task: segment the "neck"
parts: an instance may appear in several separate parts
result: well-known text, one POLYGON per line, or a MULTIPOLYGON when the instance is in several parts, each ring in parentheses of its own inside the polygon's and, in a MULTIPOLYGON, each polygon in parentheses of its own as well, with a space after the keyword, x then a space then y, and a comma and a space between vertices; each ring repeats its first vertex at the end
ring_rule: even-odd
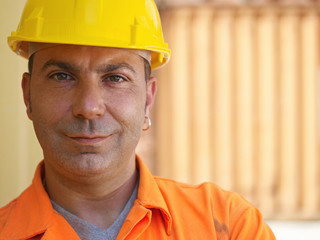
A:
POLYGON ((137 183, 137 171, 135 167, 125 176, 119 176, 115 178, 106 179, 102 177, 97 178, 96 181, 78 182, 55 175, 47 165, 45 166, 46 178, 46 189, 51 199, 68 211, 81 218, 103 229, 110 227, 120 214, 128 201, 137 183))

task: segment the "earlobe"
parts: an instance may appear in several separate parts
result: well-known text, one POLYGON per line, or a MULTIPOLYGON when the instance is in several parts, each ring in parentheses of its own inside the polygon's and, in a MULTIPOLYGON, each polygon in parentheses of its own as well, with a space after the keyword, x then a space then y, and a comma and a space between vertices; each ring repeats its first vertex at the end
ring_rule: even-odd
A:
POLYGON ((26 111, 29 119, 32 120, 31 111, 30 91, 30 85, 31 77, 29 73, 24 73, 22 77, 22 81, 21 83, 23 94, 24 102, 26 107, 26 111))
POLYGON ((146 116, 149 116, 154 103, 155 98, 157 89, 157 79, 154 77, 150 77, 147 83, 147 88, 146 105, 146 116))

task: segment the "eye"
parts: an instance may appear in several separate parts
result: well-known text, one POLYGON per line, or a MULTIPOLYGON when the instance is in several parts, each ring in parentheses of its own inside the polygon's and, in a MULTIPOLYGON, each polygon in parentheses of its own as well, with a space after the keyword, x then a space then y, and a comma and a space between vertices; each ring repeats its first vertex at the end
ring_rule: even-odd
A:
POLYGON ((111 75, 107 77, 106 76, 106 80, 112 82, 119 83, 127 80, 123 77, 119 75, 111 75))
POLYGON ((56 74, 52 74, 50 77, 50 78, 54 78, 53 79, 58 81, 71 80, 72 78, 69 74, 63 73, 55 73, 56 74))

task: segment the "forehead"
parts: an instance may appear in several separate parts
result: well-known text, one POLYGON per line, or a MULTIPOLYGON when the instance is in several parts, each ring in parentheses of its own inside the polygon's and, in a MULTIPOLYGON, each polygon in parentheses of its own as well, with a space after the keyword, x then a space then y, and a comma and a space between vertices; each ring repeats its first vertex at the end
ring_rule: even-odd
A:
POLYGON ((79 67, 79 69, 91 69, 96 68, 100 65, 111 64, 125 64, 129 65, 137 71, 144 69, 144 61, 142 57, 134 50, 115 48, 99 47, 91 46, 69 45, 56 45, 43 48, 34 53, 34 61, 33 63, 35 68, 40 68, 49 61, 61 61, 69 63, 79 67))

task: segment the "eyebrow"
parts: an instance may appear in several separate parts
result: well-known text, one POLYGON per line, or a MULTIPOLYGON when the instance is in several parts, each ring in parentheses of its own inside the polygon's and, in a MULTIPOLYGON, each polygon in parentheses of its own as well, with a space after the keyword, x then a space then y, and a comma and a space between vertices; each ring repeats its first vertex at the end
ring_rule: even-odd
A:
MULTIPOLYGON (((132 66, 126 63, 117 63, 115 64, 104 64, 100 66, 99 65, 95 72, 101 73, 105 73, 115 71, 121 69, 127 69, 134 74, 136 74, 136 72, 132 66)), ((67 62, 59 61, 52 59, 48 61, 47 61, 41 69, 42 72, 46 70, 48 68, 52 66, 55 66, 67 71, 81 72, 80 68, 74 65, 67 62)))
POLYGON ((78 69, 75 65, 65 62, 59 61, 52 59, 48 61, 43 65, 43 67, 41 69, 42 72, 46 70, 48 68, 52 66, 55 66, 60 68, 64 70, 79 71, 79 67, 78 69))
POLYGON ((127 69, 134 74, 136 74, 136 72, 132 66, 126 63, 118 63, 114 64, 106 64, 98 67, 97 70, 98 73, 103 73, 110 72, 121 69, 127 69))

